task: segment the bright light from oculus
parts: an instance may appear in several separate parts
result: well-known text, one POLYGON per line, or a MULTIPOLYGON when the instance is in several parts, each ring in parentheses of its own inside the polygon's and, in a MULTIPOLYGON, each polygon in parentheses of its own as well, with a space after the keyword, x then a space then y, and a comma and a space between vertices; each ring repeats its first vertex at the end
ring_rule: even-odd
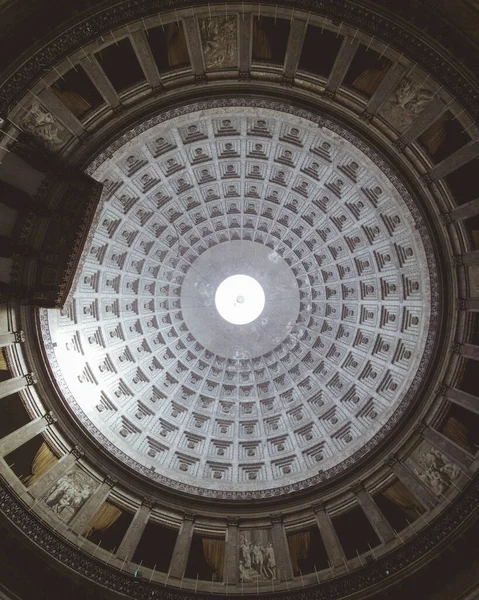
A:
POLYGON ((265 295, 262 286, 253 278, 246 275, 239 274, 228 277, 217 288, 215 296, 215 305, 220 315, 227 321, 233 324, 239 325, 243 325, 251 322, 258 318, 262 312, 265 304, 265 295))

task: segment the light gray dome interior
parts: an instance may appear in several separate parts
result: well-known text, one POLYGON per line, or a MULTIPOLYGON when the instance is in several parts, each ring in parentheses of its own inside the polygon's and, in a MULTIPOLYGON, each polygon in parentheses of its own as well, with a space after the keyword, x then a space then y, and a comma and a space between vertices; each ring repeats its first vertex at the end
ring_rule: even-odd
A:
POLYGON ((306 487, 338 473, 372 449, 400 418, 417 386, 429 332, 432 258, 427 256, 411 210, 412 201, 396 176, 362 143, 336 126, 319 125, 302 112, 232 105, 221 108, 185 111, 149 121, 121 137, 90 166, 89 173, 105 185, 104 202, 72 300, 61 311, 42 312, 42 330, 50 363, 64 397, 84 427, 116 457, 150 479, 188 492, 233 497, 238 493, 277 494, 306 487), (265 291, 265 309, 258 319, 244 326, 227 324, 214 307, 214 292, 224 278, 241 272, 258 280, 265 291))

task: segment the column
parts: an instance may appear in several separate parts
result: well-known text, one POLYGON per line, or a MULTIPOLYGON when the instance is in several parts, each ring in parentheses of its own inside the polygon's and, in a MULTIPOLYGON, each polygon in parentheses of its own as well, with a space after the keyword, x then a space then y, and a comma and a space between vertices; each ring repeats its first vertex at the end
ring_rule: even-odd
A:
POLYGON ((77 447, 74 447, 70 453, 62 457, 45 473, 34 483, 28 487, 28 490, 31 495, 38 497, 45 493, 57 480, 65 474, 82 455, 82 451, 77 447))
POLYGON ((454 221, 462 220, 479 214, 479 198, 476 198, 452 210, 449 214, 451 220, 454 221))
POLYGON ((4 347, 12 345, 16 343, 21 343, 25 341, 25 337, 23 331, 18 331, 16 332, 8 332, 0 333, 0 347, 4 347))
POLYGON ((479 250, 475 250, 463 254, 459 256, 459 263, 465 266, 474 265, 478 265, 479 263, 479 250))
POLYGON ((204 75, 204 68, 202 47, 198 29, 194 17, 186 17, 183 22, 186 40, 193 72, 196 77, 202 78, 204 75))
POLYGON ((408 468, 396 459, 392 459, 389 463, 393 471, 398 478, 408 490, 426 509, 430 509, 431 507, 436 505, 438 501, 435 495, 421 482, 419 478, 414 475, 408 468))
POLYGON ((405 68, 397 63, 395 63, 387 72, 370 99, 366 108, 366 113, 373 115, 377 113, 385 102, 396 88, 398 84, 403 77, 406 70, 405 68))
POLYGON ((362 487, 353 490, 357 497, 358 503, 363 511, 378 537, 381 543, 386 543, 396 538, 395 537, 394 530, 385 517, 370 494, 362 487))
POLYGON ((444 177, 450 173, 458 169, 479 156, 479 144, 475 141, 471 141, 443 160, 430 170, 429 175, 432 180, 437 180, 444 177))
POLYGON ((435 98, 428 105, 402 134, 399 139, 403 145, 408 145, 416 139, 434 123, 447 109, 446 105, 439 99, 435 98))
POLYGON ((323 505, 318 504, 313 507, 321 537, 325 547, 329 562, 332 567, 338 567, 344 565, 344 553, 340 542, 329 515, 323 505))
POLYGON ((141 31, 136 31, 130 34, 131 43, 135 52, 146 79, 148 83, 153 89, 161 87, 161 82, 159 73, 156 62, 153 55, 145 33, 142 29, 141 31))
POLYGON ((470 344, 462 344, 459 349, 460 355, 461 355, 466 358, 468 358, 479 361, 479 346, 474 345, 470 344))
POLYGON ((182 578, 187 565, 194 528, 194 515, 188 513, 184 515, 184 519, 180 529, 178 535, 173 552, 170 564, 169 573, 170 577, 182 578))
POLYGON ((80 137, 85 133, 85 129, 78 119, 62 102, 50 88, 46 88, 39 96, 42 102, 54 116, 58 118, 75 136, 80 137))
POLYGON ((16 377, 0 382, 0 398, 5 397, 20 391, 29 385, 33 385, 37 383, 37 382, 33 373, 30 373, 25 375, 16 377))
POLYGON ((454 462, 466 469, 469 467, 473 459, 468 452, 438 431, 433 428, 425 427, 422 432, 422 436, 441 452, 451 459, 454 462))
POLYGON ((228 584, 238 584, 239 564, 239 546, 240 542, 239 537, 239 518, 235 517, 231 517, 227 519, 227 531, 226 540, 224 577, 228 584))
POLYGON ((108 497, 113 486, 115 485, 116 481, 107 477, 104 481, 87 500, 69 523, 71 530, 81 536, 84 533, 87 527, 101 506, 108 497))
POLYGON ((107 104, 112 108, 116 108, 120 106, 120 99, 115 89, 98 62, 93 55, 89 55, 88 57, 82 60, 80 64, 107 104))
POLYGON ((149 520, 153 503, 152 501, 145 499, 140 507, 137 511, 116 553, 117 557, 121 559, 132 559, 138 545, 149 520))
POLYGON ((455 388, 448 388, 445 394, 445 398, 450 401, 476 414, 479 414, 479 397, 467 393, 455 388))
POLYGON ((279 579, 282 580, 284 579, 291 580, 294 576, 285 529, 284 528, 282 515, 279 513, 270 515, 272 526, 272 531, 273 545, 276 561, 276 565, 279 572, 279 579))
POLYGON ((251 15, 248 13, 240 15, 239 26, 239 66, 240 76, 247 77, 250 71, 251 55, 251 30, 252 32, 251 15))
POLYGON ((359 44, 358 42, 351 42, 350 38, 345 37, 343 41, 333 66, 327 83, 326 90, 334 94, 341 85, 353 59, 359 44))
POLYGON ((56 420, 52 413, 48 413, 43 416, 35 419, 29 422, 0 440, 0 456, 5 456, 24 444, 46 429, 49 425, 54 423, 56 420))
POLYGON ((307 22, 299 19, 293 19, 290 28, 285 58, 284 69, 283 75, 286 80, 292 80, 297 70, 302 50, 307 28, 307 22))

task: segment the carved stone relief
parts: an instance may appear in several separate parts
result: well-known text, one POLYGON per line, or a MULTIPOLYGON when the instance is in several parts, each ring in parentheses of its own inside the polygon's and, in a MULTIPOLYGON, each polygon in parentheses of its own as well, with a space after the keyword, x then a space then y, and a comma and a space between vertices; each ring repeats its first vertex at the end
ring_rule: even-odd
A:
POLYGON ((275 553, 271 537, 271 530, 242 530, 240 533, 239 558, 239 572, 240 580, 245 583, 256 583, 257 581, 276 580, 278 577, 275 553))
POLYGON ((200 29, 204 60, 206 69, 212 69, 237 66, 237 20, 236 16, 230 16, 226 17, 216 17, 200 19, 200 29))
POLYGON ((433 447, 430 443, 423 441, 408 458, 406 462, 414 472, 437 496, 441 496, 451 486, 453 481, 457 479, 461 471, 457 464, 453 462, 438 450, 433 447))
POLYGON ((79 510, 95 489, 96 485, 92 478, 89 475, 77 468, 64 475, 47 491, 42 499, 46 505, 64 521, 69 521, 79 510))
POLYGON ((65 143, 70 135, 69 133, 53 115, 39 103, 34 101, 31 106, 30 110, 23 118, 21 123, 24 130, 32 134, 45 149, 55 152, 59 150, 65 143))
POLYGON ((394 93, 390 96, 381 109, 379 114, 395 128, 398 132, 403 132, 424 109, 432 98, 433 94, 428 88, 423 86, 421 81, 413 76, 409 76, 402 79, 394 93))

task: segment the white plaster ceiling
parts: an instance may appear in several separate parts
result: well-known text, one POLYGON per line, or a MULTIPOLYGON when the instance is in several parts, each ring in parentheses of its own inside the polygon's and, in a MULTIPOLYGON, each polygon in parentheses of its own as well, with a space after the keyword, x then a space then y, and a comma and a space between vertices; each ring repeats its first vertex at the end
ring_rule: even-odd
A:
POLYGON ((413 396, 426 365, 430 340, 432 253, 424 251, 428 241, 412 201, 399 179, 371 149, 337 126, 283 106, 228 103, 211 108, 188 108, 154 119, 125 134, 91 164, 89 174, 105 184, 104 202, 71 302, 61 311, 43 311, 42 326, 47 352, 60 389, 81 423, 111 454, 151 480, 192 493, 233 498, 279 494, 306 487, 339 473, 361 458, 387 436, 413 396), (229 325, 214 309, 214 292, 224 278, 239 273, 255 276, 265 290, 265 308, 260 318, 245 326, 229 325))

